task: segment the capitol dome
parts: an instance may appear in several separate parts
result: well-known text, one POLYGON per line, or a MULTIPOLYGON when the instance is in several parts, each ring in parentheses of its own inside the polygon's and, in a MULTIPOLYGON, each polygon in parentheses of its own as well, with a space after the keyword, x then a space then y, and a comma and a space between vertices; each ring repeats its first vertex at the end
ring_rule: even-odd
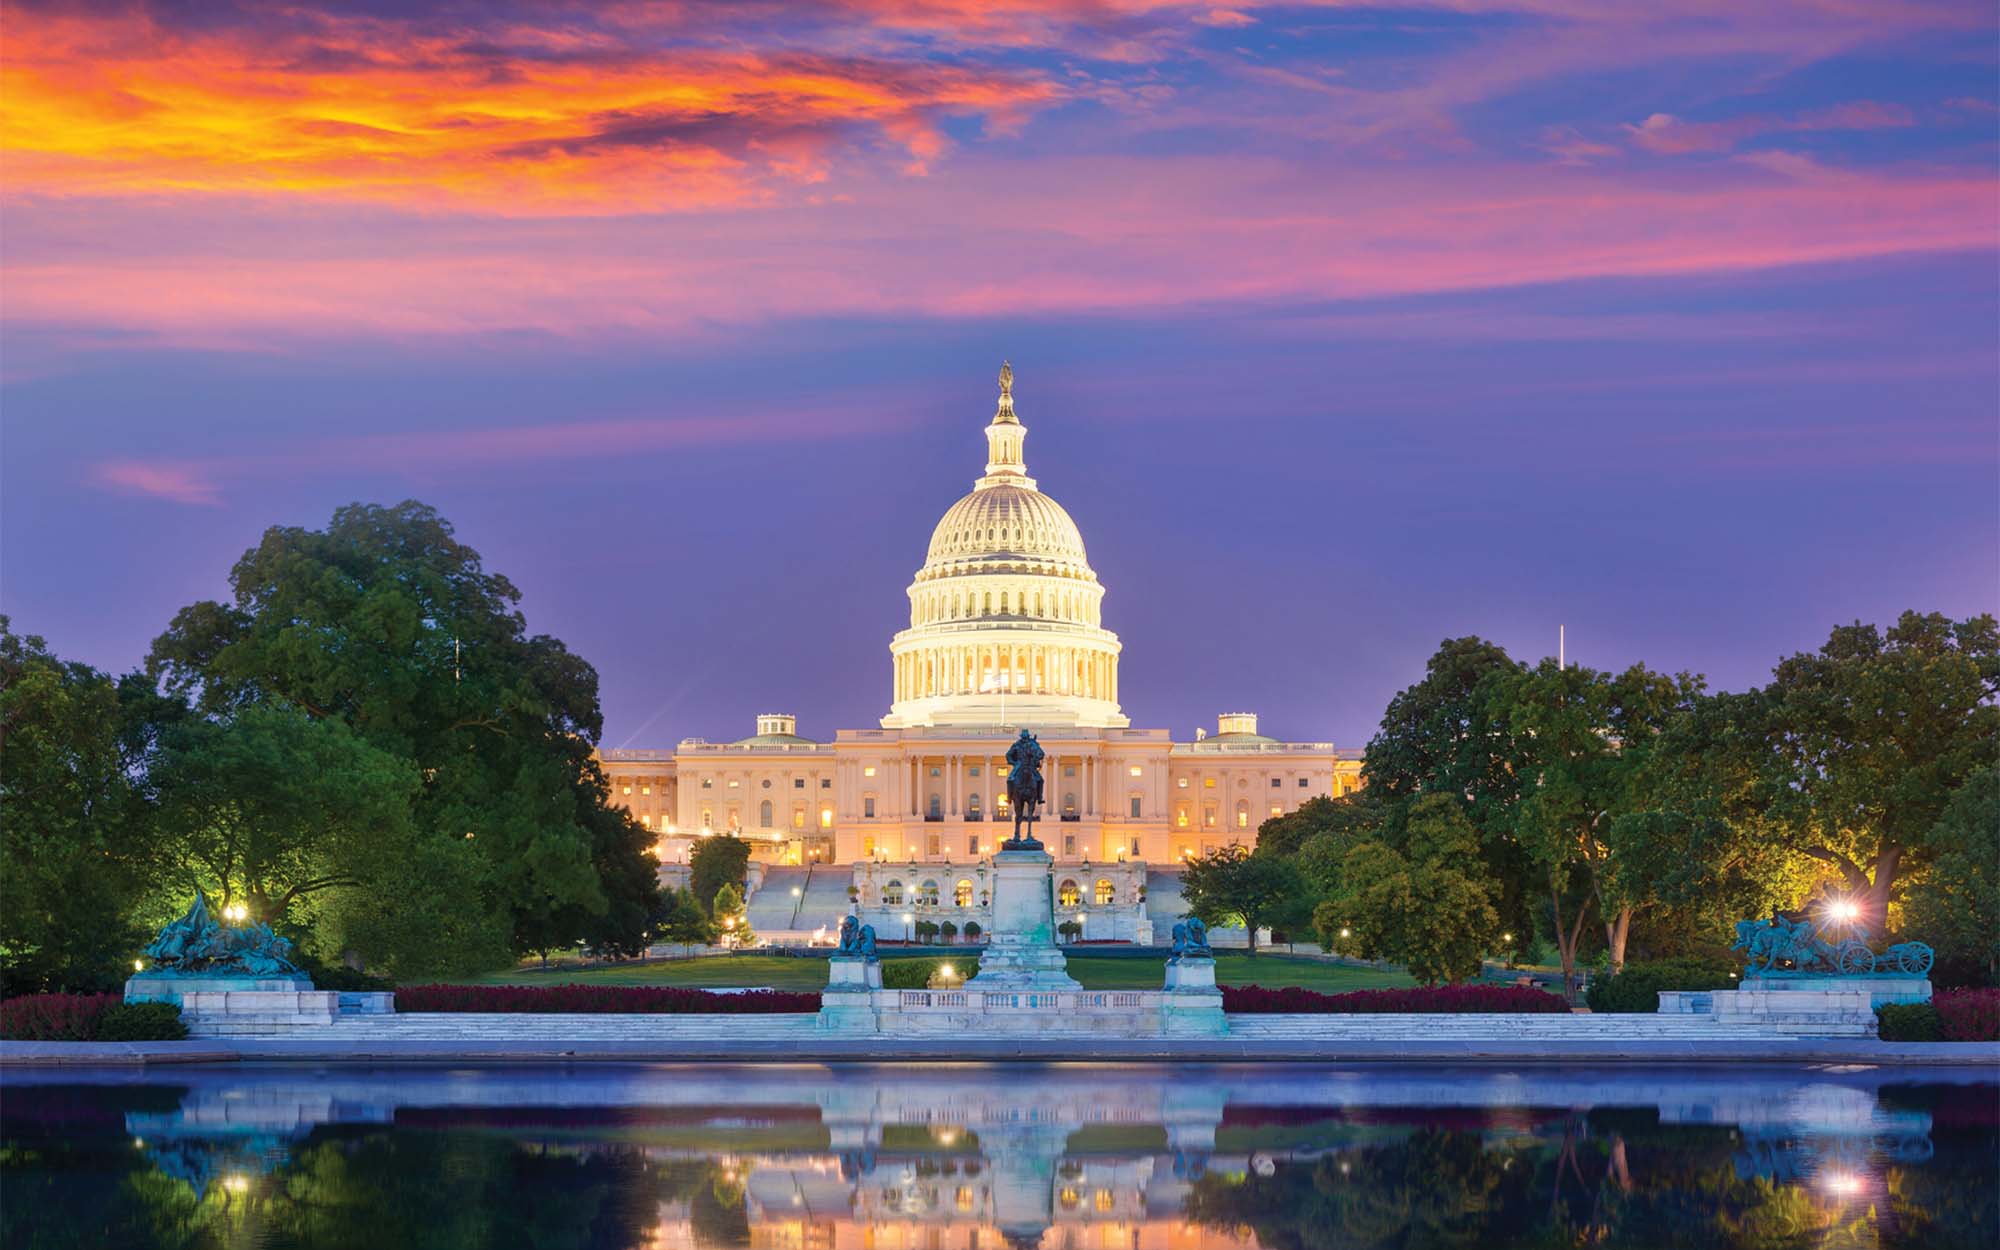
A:
POLYGON ((943 725, 1127 725, 1115 699, 1118 639, 1098 622, 1103 589, 1089 565, 1081 533, 1067 511, 1027 476, 1022 452, 1027 432, 1013 409, 1011 366, 1002 365, 999 405, 986 430, 988 456, 985 475, 943 515, 932 534, 924 564, 909 587, 910 626, 892 640, 895 697, 885 728, 943 725))

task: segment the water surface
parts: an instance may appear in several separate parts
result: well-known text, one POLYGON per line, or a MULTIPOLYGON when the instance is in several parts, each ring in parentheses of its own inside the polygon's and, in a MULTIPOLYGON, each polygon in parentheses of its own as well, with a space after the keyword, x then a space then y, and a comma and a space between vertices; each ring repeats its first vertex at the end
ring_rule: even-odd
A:
POLYGON ((781 1250, 957 1250, 1038 1245, 1048 1250, 1331 1250, 1335 1247, 1990 1247, 2000 1243, 2000 1084, 1969 1074, 1859 1070, 1444 1069, 1432 1067, 1036 1065, 718 1067, 580 1065, 563 1067, 228 1067, 10 1074, 0 1092, 0 1243, 12 1247, 741 1247, 781 1250))

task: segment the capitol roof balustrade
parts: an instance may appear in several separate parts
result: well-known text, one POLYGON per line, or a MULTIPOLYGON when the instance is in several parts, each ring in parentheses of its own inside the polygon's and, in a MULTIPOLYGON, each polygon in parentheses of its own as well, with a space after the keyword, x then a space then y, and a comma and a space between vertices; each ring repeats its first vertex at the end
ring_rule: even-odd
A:
POLYGON ((818 742, 804 743, 712 743, 702 739, 685 739, 678 746, 679 753, 702 754, 751 753, 756 754, 831 754, 831 744, 818 742))
POLYGON ((609 762, 663 762, 672 760, 675 752, 658 749, 620 749, 604 749, 598 752, 600 759, 609 762))

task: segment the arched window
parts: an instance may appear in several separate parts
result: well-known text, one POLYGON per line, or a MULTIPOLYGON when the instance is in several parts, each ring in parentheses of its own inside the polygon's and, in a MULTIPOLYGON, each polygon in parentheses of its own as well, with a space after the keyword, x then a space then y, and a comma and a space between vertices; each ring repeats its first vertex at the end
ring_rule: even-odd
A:
POLYGON ((760 802, 759 813, 760 828, 770 829, 773 824, 773 803, 767 799, 760 802))
POLYGON ((919 887, 917 901, 920 905, 933 906, 938 905, 940 897, 939 884, 934 880, 924 880, 919 887))
POLYGON ((1113 884, 1109 879, 1101 878, 1094 883, 1094 901, 1098 906, 1107 905, 1113 902, 1115 892, 1113 884))
POLYGON ((1065 908, 1072 908, 1078 906, 1081 900, 1081 892, 1077 882, 1071 879, 1066 879, 1061 882, 1058 892, 1058 905, 1065 908))
POLYGON ((886 906, 900 906, 903 901, 903 883, 898 880, 892 880, 883 888, 883 901, 886 906))
POLYGON ((973 893, 973 884, 970 880, 962 879, 956 883, 954 894, 955 905, 960 908, 967 908, 972 905, 973 893))

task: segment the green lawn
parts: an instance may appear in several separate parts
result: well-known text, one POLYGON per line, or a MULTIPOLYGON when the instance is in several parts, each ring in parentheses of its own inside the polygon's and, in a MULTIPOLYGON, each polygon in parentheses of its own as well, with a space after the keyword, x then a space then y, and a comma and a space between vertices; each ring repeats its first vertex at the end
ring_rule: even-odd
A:
MULTIPOLYGON (((826 985, 826 960, 747 954, 604 968, 539 971, 531 969, 513 970, 480 978, 478 983, 535 985, 580 983, 621 985, 669 985, 691 987, 762 987, 791 990, 818 990, 826 985)), ((1217 954, 1217 978, 1221 984, 1257 984, 1273 988, 1298 986, 1326 992, 1413 985, 1404 973, 1344 966, 1278 955, 1248 956, 1234 951, 1217 954)), ((1163 984, 1163 961, 1087 955, 1069 956, 1069 972, 1088 989, 1155 989, 1163 984)), ((951 956, 970 969, 977 961, 971 949, 927 951, 923 957, 951 956)))

